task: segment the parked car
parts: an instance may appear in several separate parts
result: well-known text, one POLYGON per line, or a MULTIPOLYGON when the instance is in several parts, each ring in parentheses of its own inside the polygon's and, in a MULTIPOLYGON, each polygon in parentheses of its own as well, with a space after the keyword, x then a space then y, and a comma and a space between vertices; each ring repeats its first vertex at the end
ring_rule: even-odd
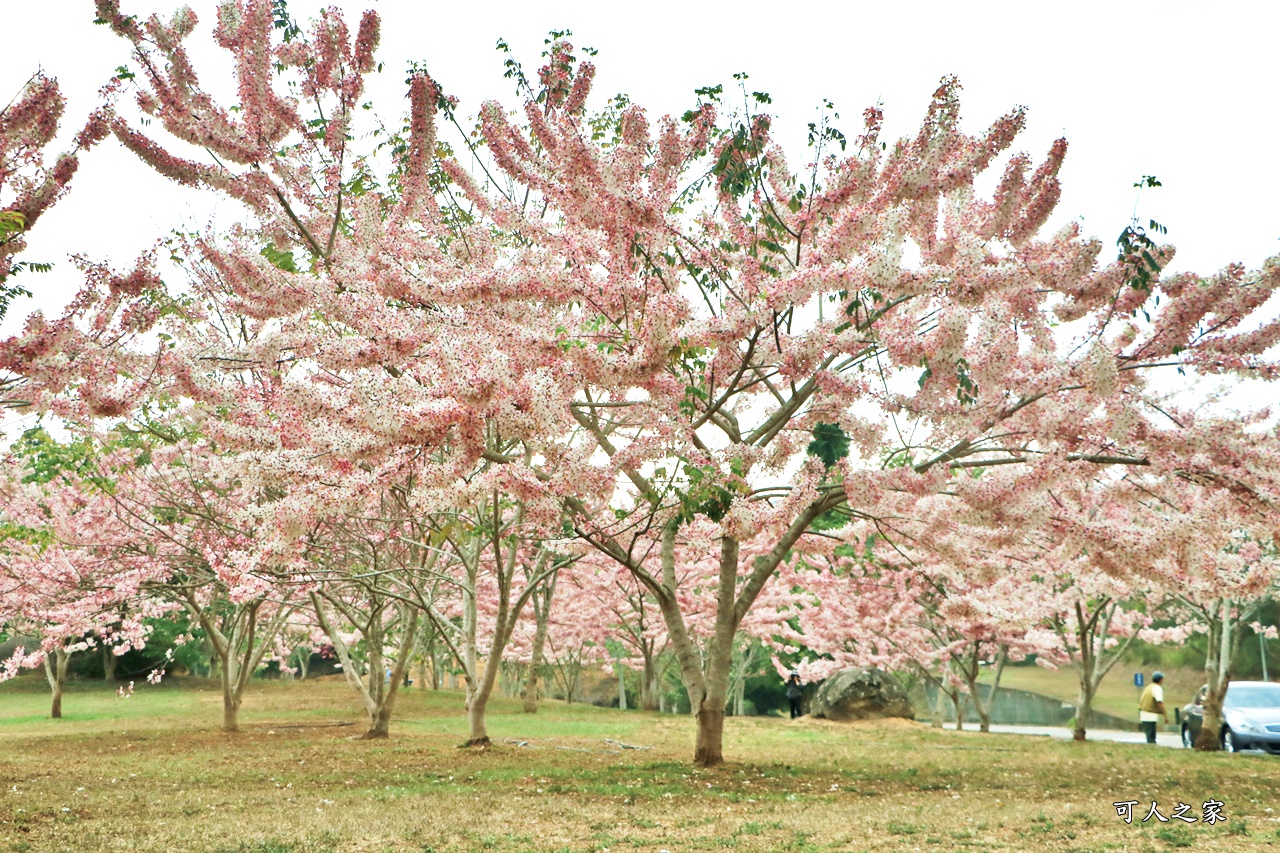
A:
MULTIPOLYGON (((1233 752, 1256 747, 1273 754, 1280 754, 1280 684, 1268 682, 1234 681, 1229 684, 1223 707, 1224 724, 1219 734, 1220 742, 1225 750, 1233 752)), ((1204 715, 1203 701, 1208 689, 1207 685, 1202 687, 1193 701, 1182 708, 1180 714, 1182 740, 1185 747, 1192 748, 1202 728, 1204 715)))

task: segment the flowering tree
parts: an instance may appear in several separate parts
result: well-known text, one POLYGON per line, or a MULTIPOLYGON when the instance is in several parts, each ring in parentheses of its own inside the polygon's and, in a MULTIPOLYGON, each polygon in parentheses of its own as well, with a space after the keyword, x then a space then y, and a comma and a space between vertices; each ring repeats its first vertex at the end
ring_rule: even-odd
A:
POLYGON ((613 561, 597 553, 589 553, 576 563, 564 581, 561 608, 568 613, 589 613, 589 618, 578 620, 584 627, 595 632, 595 643, 603 647, 613 638, 629 653, 617 663, 618 668, 631 667, 639 671, 639 705, 645 711, 658 711, 662 679, 661 661, 667 646, 666 630, 651 594, 628 572, 613 561))
MULTIPOLYGON (((1152 642, 1180 641, 1197 629, 1210 633, 1206 681, 1219 687, 1209 704, 1225 695, 1238 626, 1274 587, 1276 564, 1269 551, 1280 498, 1274 429, 1261 426, 1266 415, 1228 419, 1204 416, 1165 400, 1157 405, 1166 428, 1147 431, 1145 464, 1091 478, 1051 477, 1029 485, 988 471, 983 484, 961 490, 965 506, 993 530, 1005 532, 991 547, 1014 547, 1037 567, 1038 600, 1059 639, 1058 650, 1075 663, 1081 682, 1075 737, 1082 740, 1096 687, 1135 637, 1152 642), (1151 628, 1157 611, 1173 625, 1151 628)), ((1208 739, 1216 747, 1213 722, 1208 739)))
POLYGON ((863 133, 851 141, 825 120, 814 124, 808 164, 793 170, 771 136, 766 95, 743 89, 743 106, 727 111, 722 88, 705 88, 688 114, 652 123, 640 107, 613 101, 595 115, 585 110, 595 69, 557 39, 535 85, 512 68, 529 100, 518 122, 495 102, 481 107, 482 177, 471 175, 437 140, 436 117, 452 118, 454 105, 424 72, 410 78, 410 125, 388 170, 355 151, 353 128, 377 37, 377 16, 365 15, 356 37, 330 12, 306 35, 287 27, 276 44, 267 0, 223 4, 215 35, 236 62, 237 103, 224 106, 203 90, 183 46, 195 15, 140 21, 99 0, 99 16, 136 47, 138 108, 168 140, 145 136, 118 108, 106 117, 115 136, 167 177, 240 200, 252 220, 224 237, 192 237, 184 247, 194 276, 189 295, 165 294, 154 275, 100 276, 75 307, 80 324, 36 325, 0 348, 0 363, 21 365, 44 404, 67 390, 89 415, 119 415, 148 393, 189 401, 201 431, 237 458, 248 484, 281 493, 268 507, 272 560, 318 521, 413 473, 436 490, 472 476, 481 460, 511 470, 504 488, 560 502, 580 538, 630 572, 657 601, 698 721, 695 762, 718 765, 737 633, 780 565, 819 542, 907 535, 920 498, 950 490, 969 500, 999 476, 969 482, 967 468, 1015 468, 1030 488, 1082 466, 1161 465, 1248 484, 1249 470, 1228 473, 1196 442, 1212 440, 1174 419, 1177 441, 1156 433, 1169 412, 1147 387, 1146 374, 1175 365, 1198 374, 1276 375, 1267 351, 1280 337, 1280 322, 1254 315, 1276 289, 1280 268, 1159 278, 1173 251, 1127 238, 1115 263, 1099 264, 1101 246, 1070 227, 1044 240, 1036 236, 1055 205, 1065 141, 1055 143, 1040 167, 1013 153, 990 199, 979 197, 974 184, 1011 145, 1024 121, 1015 110, 975 137, 960 130, 958 83, 944 79, 915 138, 882 142, 880 110, 868 109, 863 133), (714 582, 693 599, 681 588, 677 552, 706 541, 714 582), (169 336, 159 348, 122 350, 118 342, 153 328, 169 336), (177 155, 193 144, 208 154, 177 155))
POLYGON ((57 444, 41 428, 29 431, 0 462, 0 494, 5 498, 0 517, 0 624, 14 632, 41 637, 40 649, 20 649, 8 660, 0 663, 0 680, 15 675, 21 668, 43 665, 52 695, 51 717, 62 717, 62 697, 71 654, 97 646, 112 657, 145 644, 149 631, 144 619, 160 615, 165 609, 145 588, 156 579, 156 565, 147 559, 119 559, 108 543, 122 530, 111 501, 85 472, 93 467, 90 447, 85 443, 57 444))
MULTIPOLYGON (((945 695, 953 704, 958 728, 963 728, 965 702, 973 703, 982 731, 989 731, 992 705, 1006 664, 1036 653, 1051 662, 1053 656, 1035 629, 1042 614, 1036 590, 1024 571, 1012 570, 1000 557, 969 546, 976 543, 971 538, 958 554, 915 547, 908 552, 900 545, 860 559, 843 558, 782 571, 780 582, 806 591, 791 608, 795 628, 781 631, 771 640, 776 649, 791 651, 798 647, 818 658, 801 663, 798 668, 805 680, 818 680, 843 667, 864 666, 915 672, 936 689, 940 709, 945 695), (991 666, 994 678, 984 683, 983 672, 991 666), (990 687, 984 697, 980 682, 990 687)), ((958 544, 958 535, 944 537, 951 544, 958 544)), ((934 725, 941 725, 940 710, 934 725)))
MULTIPOLYGON (((988 612, 1001 593, 1010 597, 998 606, 1021 625, 1017 632, 1024 651, 1036 653, 1038 664, 1053 666, 1070 661, 1079 679, 1073 737, 1084 741, 1097 687, 1136 638, 1163 643, 1186 635, 1179 628, 1152 629, 1153 614, 1166 597, 1165 586, 1153 578, 1149 544, 1143 542, 1148 510, 1142 504, 1143 493, 1126 474, 1112 479, 1058 477, 1044 484, 1043 495, 1023 489, 1018 494, 1002 494, 1001 501, 947 502, 951 519, 932 517, 924 528, 913 531, 913 542, 966 567, 970 581, 976 581, 981 610, 988 612), (998 523, 989 512, 999 505, 998 523)), ((980 720, 989 717, 978 703, 980 720)))
POLYGON ((95 114, 76 136, 72 150, 59 156, 50 164, 46 160, 65 108, 65 100, 55 79, 36 71, 12 101, 0 108, 0 320, 4 317, 13 296, 31 294, 24 288, 9 281, 21 272, 50 270, 51 264, 14 260, 26 247, 26 236, 43 214, 65 194, 79 164, 79 154, 104 138, 108 131, 101 114, 95 114))
POLYGON ((1149 268, 1168 262, 1168 247, 1099 266, 1100 243, 1080 239, 1073 225, 1045 241, 1035 237, 1058 197, 1057 171, 1067 146, 1060 140, 1034 173, 1025 155, 1013 155, 991 200, 977 197, 973 183, 1010 144, 1024 121, 1020 110, 998 120, 987 133, 969 137, 959 129, 959 85, 944 80, 916 138, 881 144, 879 110, 868 110, 865 132, 844 153, 833 150, 845 138, 827 126, 815 128, 812 162, 794 172, 770 137, 761 94, 718 124, 715 91, 681 123, 664 119, 654 131, 638 106, 618 116, 613 137, 596 142, 580 108, 590 75, 557 53, 543 75, 563 82, 558 92, 526 110, 527 130, 511 125, 496 106, 484 110, 485 136, 501 167, 555 216, 525 227, 576 271, 559 337, 581 387, 571 406, 589 446, 606 458, 619 487, 621 519, 579 507, 578 533, 634 573, 658 599, 699 718, 696 763, 717 764, 734 634, 771 577, 820 519, 833 511, 854 522, 842 536, 896 535, 893 518, 914 518, 917 497, 947 489, 966 468, 1014 465, 1035 469, 1029 483, 1075 466, 1142 464, 1147 418, 1159 416, 1144 400, 1144 374, 1172 362, 1207 372, 1275 371, 1260 355, 1280 334, 1276 321, 1237 332, 1277 286, 1276 265, 1253 277, 1235 268, 1209 281, 1188 275, 1153 285, 1149 268), (694 517, 719 525, 715 633, 708 655, 696 655, 671 573, 678 530, 694 517), (653 531, 664 531, 662 569, 645 564, 636 548, 653 531), (747 534, 769 537, 772 547, 745 559, 739 545, 747 534))
POLYGON ((144 420, 121 426, 111 438, 101 437, 107 449, 81 475, 103 509, 103 524, 57 534, 58 540, 85 548, 90 544, 114 564, 144 567, 149 573, 131 588, 167 607, 183 609, 198 624, 211 647, 222 685, 224 731, 238 731, 239 711, 250 677, 276 649, 276 637, 297 606, 297 587, 286 583, 306 561, 306 551, 295 551, 286 556, 256 546, 263 538, 257 524, 270 497, 245 486, 234 473, 220 467, 220 460, 206 441, 175 433, 144 420))
POLYGON ((1214 490, 1206 494, 1200 487, 1181 485, 1165 494, 1176 507, 1164 506, 1166 552, 1155 568, 1166 577, 1176 620, 1191 631, 1203 632, 1206 637, 1204 724, 1194 746, 1200 750, 1218 750, 1224 746, 1219 736, 1224 720, 1222 710, 1245 625, 1249 624, 1262 604, 1274 597, 1280 584, 1280 562, 1273 536, 1274 528, 1269 519, 1225 490, 1214 490))
MULTIPOLYGON (((1179 627, 1152 629, 1156 614, 1169 589, 1153 575, 1150 553, 1144 541, 1149 511, 1142 503, 1145 493, 1134 477, 1122 476, 1111 482, 1086 481, 1054 483, 1052 487, 1053 517, 1047 520, 1038 512, 1015 524, 1021 532, 1020 558, 1035 567, 1028 580, 1044 632, 1038 638, 1052 649, 1054 657, 1069 660, 1080 681, 1073 730, 1074 741, 1085 741, 1098 686, 1137 638, 1152 643, 1179 641, 1187 632, 1179 627)), ((1006 525, 1018 509, 1006 505, 1006 525)))
POLYGON ((435 606, 426 611, 454 651, 467 683, 466 705, 470 730, 468 746, 490 746, 485 720, 487 704, 502 668, 503 656, 530 600, 555 577, 565 560, 543 544, 548 535, 546 523, 556 518, 540 518, 520 496, 521 484, 509 478, 513 471, 505 466, 490 466, 468 483, 440 533, 441 545, 449 550, 459 598, 459 619, 450 619, 435 606))
MULTIPOLYGON (((192 293, 181 297, 163 292, 154 276, 130 288, 97 287, 147 306, 141 325, 151 322, 166 336, 156 370, 139 350, 77 339, 79 358, 110 363, 98 394, 78 380, 78 400, 109 396, 119 410, 157 393, 191 401, 190 416, 247 477, 245 484, 279 496, 261 506, 273 532, 257 544, 278 556, 319 524, 363 510, 373 495, 389 495, 413 482, 412 510, 423 528, 451 512, 483 516, 491 495, 478 496, 479 507, 461 506, 447 491, 523 441, 531 455, 544 434, 558 434, 565 415, 555 415, 548 375, 526 365, 543 344, 523 279, 512 281, 498 253, 506 238, 478 213, 449 200, 449 185, 469 178, 436 140, 436 113, 450 105, 427 75, 415 73, 410 86, 411 119, 404 135, 382 136, 397 152, 355 151, 357 109, 378 36, 378 16, 366 14, 354 39, 337 13, 328 11, 308 34, 285 27, 283 43, 273 44, 274 10, 266 0, 223 5, 215 35, 236 60, 238 103, 223 106, 202 89, 182 43, 196 23, 188 9, 167 21, 154 17, 140 22, 106 0, 98 4, 99 16, 136 47, 138 109, 169 137, 158 141, 132 127, 121 104, 107 114, 115 136, 168 178, 229 195, 245 205, 253 218, 226 240, 194 236, 183 247, 194 277, 192 293), (213 156, 201 162, 171 153, 192 142, 213 156), (122 372, 150 379, 121 388, 113 380, 122 372)), ((502 576, 495 587, 474 583, 462 606, 474 616, 513 584, 526 565, 505 552, 491 555, 502 576)), ((489 544, 470 531, 432 529, 456 540, 449 571, 468 565, 474 581, 484 575, 489 544)), ((511 630, 540 570, 497 607, 496 638, 511 630)), ((25 369, 53 393, 65 391, 72 380, 28 358, 25 369)), ((117 318, 131 308, 89 295, 92 316, 117 318)), ((496 476, 507 491, 520 476, 506 470, 496 476)), ((436 592, 414 591, 430 614, 436 592)), ((484 693, 481 672, 472 666, 471 687, 484 693)), ((389 543, 405 532, 391 524, 382 534, 389 543)), ((482 721, 484 701, 470 702, 474 718, 482 721)), ((485 529, 504 530, 511 520, 500 517, 485 529)))
POLYGON ((366 516, 350 516, 321 530, 315 538, 323 542, 311 577, 317 578, 308 595, 317 620, 332 645, 349 683, 355 688, 371 720, 365 739, 387 738, 396 696, 418 646, 420 609, 412 599, 402 577, 407 570, 432 571, 437 554, 404 542, 404 537, 389 538, 387 532, 395 529, 394 521, 380 517, 384 513, 374 504, 366 516), (366 672, 364 679, 342 629, 349 625, 364 643, 366 672))
POLYGON ((1067 657, 1077 672, 1079 687, 1073 727, 1073 740, 1084 742, 1092 713, 1093 701, 1101 682, 1121 659, 1136 638, 1151 642, 1168 642, 1186 634, 1181 628, 1151 629, 1151 611, 1160 599, 1148 591, 1093 571, 1086 565, 1078 565, 1070 575, 1057 574, 1058 584, 1043 590, 1052 602, 1053 614, 1048 621, 1057 640, 1057 651, 1067 657))
POLYGON ((558 572, 547 577, 540 590, 535 592, 529 602, 533 614, 534 632, 529 644, 529 658, 528 667, 521 693, 524 713, 536 713, 539 690, 539 677, 544 660, 547 635, 550 625, 552 607, 558 580, 558 572))

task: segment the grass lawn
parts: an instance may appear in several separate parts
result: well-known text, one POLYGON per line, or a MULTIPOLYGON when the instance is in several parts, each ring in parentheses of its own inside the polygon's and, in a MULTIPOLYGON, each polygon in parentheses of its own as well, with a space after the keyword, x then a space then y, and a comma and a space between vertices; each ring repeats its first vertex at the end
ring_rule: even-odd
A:
POLYGON ((522 715, 516 702, 495 699, 490 722, 496 748, 482 752, 454 748, 466 736, 459 693, 412 690, 403 695, 390 741, 365 742, 354 696, 341 681, 303 684, 255 683, 245 701, 241 734, 219 733, 220 695, 213 686, 188 682, 141 688, 126 700, 101 685, 72 684, 64 700, 65 720, 49 721, 42 679, 26 677, 0 687, 0 851, 211 851, 215 853, 337 853, 343 851, 545 850, 940 851, 1163 851, 1167 850, 1280 851, 1280 757, 1214 754, 1106 743, 1075 744, 1042 738, 935 731, 916 723, 843 724, 775 718, 730 719, 726 727, 726 766, 705 772, 691 768, 691 719, 548 702, 537 715, 522 715), (1182 801, 1197 818, 1206 799, 1221 800, 1227 819, 1218 824, 1142 821, 1154 799, 1166 817, 1182 801), (1120 820, 1112 802, 1139 800, 1131 826, 1120 820), (652 747, 620 751, 605 739, 652 747))

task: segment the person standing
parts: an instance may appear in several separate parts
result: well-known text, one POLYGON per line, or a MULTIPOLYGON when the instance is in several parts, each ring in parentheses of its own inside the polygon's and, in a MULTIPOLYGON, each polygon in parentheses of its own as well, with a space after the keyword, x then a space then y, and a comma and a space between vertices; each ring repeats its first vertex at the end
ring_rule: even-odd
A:
POLYGON ((1139 705, 1140 715, 1140 725, 1146 736, 1146 742, 1150 744, 1156 744, 1157 722, 1162 718, 1167 725, 1168 721, 1167 712, 1165 708, 1162 682, 1164 677, 1162 672, 1153 672, 1151 682, 1144 690, 1141 696, 1139 705))
POLYGON ((797 671, 792 671, 786 683, 786 687, 785 694, 790 706, 790 718, 794 719, 802 715, 801 710, 801 701, 803 694, 803 690, 801 681, 797 671))

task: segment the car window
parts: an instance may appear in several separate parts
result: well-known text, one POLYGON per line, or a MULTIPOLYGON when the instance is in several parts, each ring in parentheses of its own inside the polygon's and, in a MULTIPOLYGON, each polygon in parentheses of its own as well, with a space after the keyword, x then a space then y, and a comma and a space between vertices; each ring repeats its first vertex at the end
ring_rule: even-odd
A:
POLYGON ((1243 686, 1229 685, 1224 704, 1225 708, 1280 708, 1280 684, 1263 686, 1259 685, 1243 686))

